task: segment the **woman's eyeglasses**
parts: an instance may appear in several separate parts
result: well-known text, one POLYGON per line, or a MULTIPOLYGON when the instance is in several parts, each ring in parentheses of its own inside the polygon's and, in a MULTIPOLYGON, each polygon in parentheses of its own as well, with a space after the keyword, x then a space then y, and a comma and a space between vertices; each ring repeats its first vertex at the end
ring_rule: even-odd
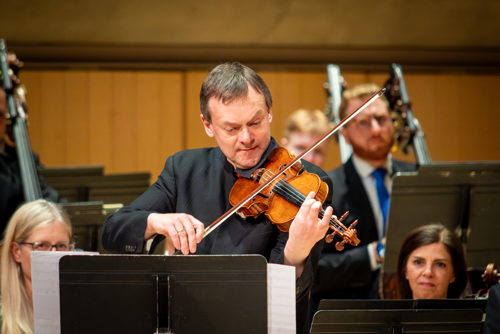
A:
POLYGON ((70 251, 74 250, 75 243, 73 242, 61 242, 54 244, 49 243, 51 242, 45 241, 39 241, 35 242, 21 242, 18 244, 23 245, 30 245, 33 251, 50 251, 54 248, 58 251, 70 251))

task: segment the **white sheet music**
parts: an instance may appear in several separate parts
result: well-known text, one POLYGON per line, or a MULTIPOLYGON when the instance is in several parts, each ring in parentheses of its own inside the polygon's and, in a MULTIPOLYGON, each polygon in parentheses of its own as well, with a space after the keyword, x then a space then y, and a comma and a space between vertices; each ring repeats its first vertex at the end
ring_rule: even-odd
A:
POLYGON ((268 334, 296 334, 296 315, 295 276, 295 267, 276 264, 268 264, 267 269, 268 312, 268 334))
POLYGON ((69 255, 86 255, 99 254, 94 252, 54 252, 32 252, 31 258, 32 270, 32 283, 35 329, 35 334, 60 334, 60 317, 59 262, 62 256, 69 255))

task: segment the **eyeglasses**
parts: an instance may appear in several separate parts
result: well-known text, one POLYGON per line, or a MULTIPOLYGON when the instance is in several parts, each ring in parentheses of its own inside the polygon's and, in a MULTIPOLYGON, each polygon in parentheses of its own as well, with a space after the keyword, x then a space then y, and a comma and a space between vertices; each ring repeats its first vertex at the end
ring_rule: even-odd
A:
POLYGON ((375 120, 380 127, 388 125, 391 120, 392 119, 388 116, 386 115, 382 115, 378 116, 374 115, 373 116, 356 119, 355 118, 354 123, 358 128, 360 130, 367 130, 371 128, 373 123, 372 124, 372 120, 375 120))
POLYGON ((54 244, 49 243, 51 242, 43 241, 39 241, 35 242, 22 242, 18 244, 23 245, 30 245, 33 251, 50 251, 54 248, 58 251, 70 251, 74 250, 75 243, 73 242, 62 242, 54 244))

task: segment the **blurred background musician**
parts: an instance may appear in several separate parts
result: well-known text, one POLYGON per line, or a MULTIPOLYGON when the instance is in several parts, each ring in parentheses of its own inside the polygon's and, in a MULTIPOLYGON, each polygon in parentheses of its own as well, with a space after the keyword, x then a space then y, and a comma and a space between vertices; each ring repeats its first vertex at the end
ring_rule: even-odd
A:
MULTIPOLYGON (((0 83, 0 231, 3 231, 10 217, 19 205, 26 201, 23 187, 26 187, 22 180, 20 159, 15 142, 21 140, 30 142, 26 132, 20 134, 24 137, 16 139, 12 132, 13 120, 11 115, 15 115, 15 112, 10 111, 8 105, 9 94, 12 99, 17 100, 13 105, 16 103, 23 103, 23 108, 26 102, 19 99, 24 98, 17 93, 21 91, 25 92, 21 84, 17 75, 22 63, 18 60, 14 54, 9 54, 10 76, 12 86, 7 92, 5 88, 5 77, 0 83)), ((57 191, 36 174, 41 192, 41 197, 48 199, 55 202, 61 201, 57 191)), ((30 149, 26 158, 31 159, 37 170, 42 167, 38 158, 30 149)))
MULTIPOLYGON (((320 299, 345 299, 354 298, 358 299, 377 298, 377 279, 380 265, 383 260, 383 248, 392 176, 395 172, 416 170, 414 165, 393 159, 390 152, 394 142, 395 129, 392 123, 387 100, 382 97, 365 110, 340 131, 348 144, 352 146, 353 154, 343 165, 328 173, 333 182, 333 202, 335 213, 350 211, 350 219, 358 218, 360 223, 357 228, 361 243, 359 247, 347 249, 338 253, 331 244, 326 245, 320 258, 317 276, 313 291, 313 300, 318 303, 320 299)), ((340 120, 360 106, 364 100, 380 88, 374 84, 362 84, 343 91, 340 109, 340 120)))
MULTIPOLYGON (((284 136, 281 140, 281 144, 292 154, 297 155, 303 152, 313 144, 320 138, 324 136, 332 127, 328 119, 322 111, 318 110, 298 109, 289 116, 285 122, 284 136)), ((329 139, 303 158, 308 161, 322 168, 328 151, 329 139)))
POLYGON ((23 204, 10 219, 3 239, 4 245, 1 252, 1 319, 1 334, 32 334, 34 327, 31 270, 31 251, 73 251, 72 234, 72 228, 68 217, 58 205, 43 199, 23 204))
POLYGON ((439 224, 429 224, 420 227, 412 231, 406 238, 401 247, 398 259, 398 278, 400 297, 404 299, 422 299, 455 298, 461 297, 467 284, 467 270, 463 247, 458 237, 443 225, 439 224))

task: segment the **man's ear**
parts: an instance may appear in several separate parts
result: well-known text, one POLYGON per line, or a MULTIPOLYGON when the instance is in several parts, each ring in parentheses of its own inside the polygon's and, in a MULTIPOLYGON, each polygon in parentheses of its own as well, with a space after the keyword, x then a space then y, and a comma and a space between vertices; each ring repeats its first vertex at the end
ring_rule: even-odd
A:
POLYGON ((19 263, 21 263, 21 251, 20 247, 17 243, 13 242, 11 244, 11 249, 12 255, 15 261, 19 263))
POLYGON ((204 127, 206 133, 209 137, 213 137, 214 135, 212 126, 211 122, 210 122, 204 118, 203 114, 200 114, 200 119, 204 127))
POLYGON ((341 133, 345 140, 347 144, 351 145, 351 142, 350 142, 347 129, 344 127, 340 129, 341 133))
POLYGON ((273 117, 272 112, 272 108, 269 108, 268 113, 269 124, 270 122, 271 124, 273 117))

